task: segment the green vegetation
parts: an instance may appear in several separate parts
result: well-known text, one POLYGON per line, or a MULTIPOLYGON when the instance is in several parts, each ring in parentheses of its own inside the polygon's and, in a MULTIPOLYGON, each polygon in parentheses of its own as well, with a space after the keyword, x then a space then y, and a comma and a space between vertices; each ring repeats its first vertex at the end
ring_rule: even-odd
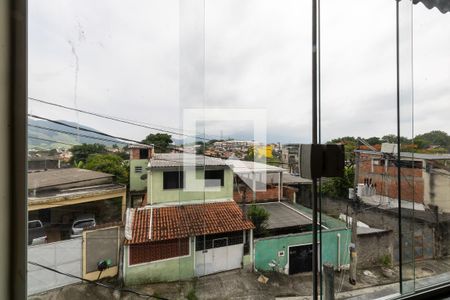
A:
POLYGON ((150 145, 154 145, 155 149, 155 152, 160 153, 166 153, 170 152, 169 146, 170 147, 173 143, 172 136, 168 134, 162 133, 158 133, 154 134, 149 134, 143 141, 142 139, 142 143, 150 145))
POLYGON ((334 198, 347 198, 348 194, 348 189, 353 187, 354 179, 354 166, 347 166, 344 170, 344 177, 337 177, 326 179, 321 186, 323 195, 328 196, 334 198))
POLYGON ((188 293, 186 297, 189 300, 198 300, 198 297, 196 296, 196 292, 195 288, 192 288, 188 293))
POLYGON ((267 235, 267 231, 268 221, 270 214, 269 212, 268 212, 263 208, 259 206, 251 205, 247 213, 248 218, 252 221, 255 226, 255 236, 263 236, 267 235))
POLYGON ((381 265, 385 267, 390 267, 392 265, 391 256, 387 254, 386 255, 380 256, 379 260, 380 260, 381 265))
POLYGON ((81 145, 76 145, 71 148, 70 151, 71 151, 73 156, 71 157, 70 162, 71 164, 75 164, 77 167, 81 161, 83 166, 85 164, 87 160, 89 155, 94 154, 106 154, 107 152, 106 146, 102 144, 87 144, 85 143, 81 145))
POLYGON ((122 158, 116 155, 112 154, 93 154, 88 157, 85 165, 84 166, 85 169, 102 172, 115 175, 116 181, 123 184, 128 184, 128 173, 129 173, 127 165, 122 158))

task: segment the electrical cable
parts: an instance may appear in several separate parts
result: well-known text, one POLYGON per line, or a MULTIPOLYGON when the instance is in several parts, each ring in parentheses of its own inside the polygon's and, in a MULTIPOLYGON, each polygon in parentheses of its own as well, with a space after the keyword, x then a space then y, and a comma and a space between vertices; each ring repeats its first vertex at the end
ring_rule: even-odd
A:
POLYGON ((41 140, 44 141, 56 143, 60 144, 64 144, 70 146, 74 146, 79 144, 74 144, 60 141, 48 139, 36 137, 34 136, 28 135, 28 138, 31 139, 41 140))
POLYGON ((138 122, 107 115, 102 114, 85 110, 83 110, 63 105, 48 101, 32 97, 28 97, 28 99, 34 101, 45 104, 50 105, 61 108, 78 112, 97 117, 105 119, 123 123, 157 131, 171 134, 179 136, 184 136, 199 139, 206 140, 210 140, 212 139, 207 139, 200 136, 186 134, 171 130, 167 130, 154 126, 150 126, 142 122, 138 122))
POLYGON ((169 300, 169 299, 154 295, 147 294, 136 291, 132 289, 122 288, 118 288, 111 285, 110 285, 95 281, 86 279, 72 274, 63 272, 55 269, 35 262, 29 261, 28 260, 28 264, 30 264, 59 274, 62 275, 76 279, 92 284, 117 291, 131 293, 141 297, 158 299, 161 300, 169 300))

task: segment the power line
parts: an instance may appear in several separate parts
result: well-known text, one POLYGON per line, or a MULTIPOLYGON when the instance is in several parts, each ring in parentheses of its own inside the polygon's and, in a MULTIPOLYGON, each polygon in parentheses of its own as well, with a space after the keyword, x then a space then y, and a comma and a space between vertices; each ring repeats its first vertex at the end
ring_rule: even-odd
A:
POLYGON ((189 135, 171 130, 162 129, 154 126, 150 126, 142 122, 138 122, 120 118, 112 116, 105 115, 94 112, 87 111, 55 103, 40 99, 32 97, 28 97, 28 99, 34 101, 45 104, 55 106, 61 108, 78 112, 90 115, 97 117, 127 124, 136 126, 161 132, 173 134, 179 136, 184 136, 204 140, 211 140, 204 137, 193 135, 189 135))
POLYGON ((162 300, 167 300, 169 299, 165 298, 154 295, 147 294, 136 291, 132 289, 117 288, 111 285, 106 284, 99 282, 86 279, 72 274, 63 272, 55 269, 35 262, 29 261, 28 260, 28 264, 34 265, 42 268, 59 274, 86 282, 92 284, 106 288, 122 292, 126 292, 135 294, 136 295, 141 297, 152 298, 162 300))
POLYGON ((50 142, 61 144, 69 145, 70 146, 74 146, 78 144, 75 144, 59 141, 49 139, 41 138, 33 136, 30 136, 29 134, 28 138, 31 139, 40 140, 50 142))
POLYGON ((110 142, 118 143, 118 141, 99 137, 94 137, 87 135, 79 134, 63 130, 62 130, 51 128, 35 125, 27 125, 31 127, 45 130, 50 131, 67 134, 77 136, 103 141, 110 142))
MULTIPOLYGON (((95 140, 111 142, 116 143, 120 142, 120 141, 91 136, 79 134, 77 133, 51 128, 35 125, 28 125, 28 126, 49 131, 57 132, 76 136, 80 136, 91 139, 95 140)), ((135 143, 141 145, 147 145, 135 140, 130 139, 111 135, 104 133, 88 129, 80 128, 79 129, 94 133, 98 135, 101 135, 129 142, 135 143)), ((71 125, 45 118, 34 115, 29 114, 30 116, 41 119, 71 128, 76 128, 76 126, 71 125)), ((159 149, 163 149, 162 147, 158 147, 157 145, 153 145, 154 148, 159 149)), ((167 149, 178 150, 175 148, 169 148, 167 149)), ((73 144, 74 146, 77 144, 73 144)))
MULTIPOLYGON (((28 126, 37 128, 45 130, 63 133, 76 136, 80 136, 96 140, 100 140, 112 142, 117 143, 117 140, 113 140, 85 135, 81 135, 77 133, 51 128, 35 125, 28 125, 28 126)), ((135 143, 141 145, 146 145, 142 143, 142 142, 122 137, 112 135, 93 130, 80 127, 79 130, 81 130, 112 138, 130 142, 135 143)), ((68 127, 74 129, 78 127, 62 122, 53 120, 43 117, 32 114, 27 114, 31 117, 39 119, 48 121, 59 125, 68 127)), ((173 162, 178 162, 178 161, 160 158, 157 159, 173 162)), ((156 149, 161 149, 165 150, 164 148, 156 145, 152 145, 156 149)), ((173 150, 178 150, 177 148, 169 147, 166 149, 173 150)), ((203 155, 203 156, 207 157, 211 157, 215 158, 216 157, 203 155)))
MULTIPOLYGON (((115 136, 101 132, 94 130, 81 127, 79 127, 62 122, 50 119, 36 115, 32 114, 28 114, 30 117, 38 119, 43 120, 56 124, 74 129, 88 132, 93 133, 99 135, 105 136, 110 138, 119 139, 124 141, 131 142, 139 144, 144 144, 140 141, 138 141, 126 138, 115 136)), ((79 135, 78 133, 70 132, 62 132, 65 133, 79 135)), ((35 127, 39 128, 40 126, 36 125, 32 125, 30 124, 27 126, 35 127)), ((48 129, 57 131, 59 129, 44 128, 44 127, 41 129, 48 129)), ((97 139, 96 137, 86 136, 92 138, 97 139)), ((113 140, 113 142, 117 143, 119 141, 113 140)))

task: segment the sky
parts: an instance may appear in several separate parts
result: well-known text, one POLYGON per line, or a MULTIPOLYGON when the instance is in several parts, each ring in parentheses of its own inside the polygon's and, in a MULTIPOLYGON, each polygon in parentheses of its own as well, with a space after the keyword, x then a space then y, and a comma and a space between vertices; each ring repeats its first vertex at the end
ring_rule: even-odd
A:
MULTIPOLYGON (((30 0, 29 5, 29 49, 28 54, 29 76, 29 96, 67 106, 142 123, 171 131, 182 132, 185 109, 223 109, 224 121, 209 121, 197 135, 205 134, 210 138, 253 139, 253 120, 233 119, 232 109, 255 110, 264 114, 268 142, 311 142, 311 0, 137 0, 125 1, 105 0, 30 0)), ((323 142, 339 136, 381 136, 396 132, 395 0, 321 0, 321 138, 323 142)), ((409 1, 401 1, 400 21, 401 47, 401 134, 408 137, 433 130, 443 130, 450 133, 450 40, 447 35, 450 28, 450 14, 443 15, 436 9, 428 10, 421 3, 412 7, 409 1)), ((155 130, 125 124, 30 101, 29 112, 46 118, 78 122, 109 134, 140 140, 155 130)))

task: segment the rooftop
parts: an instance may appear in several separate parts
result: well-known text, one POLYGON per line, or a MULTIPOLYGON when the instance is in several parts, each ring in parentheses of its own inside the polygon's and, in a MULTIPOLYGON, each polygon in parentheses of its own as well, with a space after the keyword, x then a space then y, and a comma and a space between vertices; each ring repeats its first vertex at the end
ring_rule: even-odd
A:
POLYGON ((155 146, 152 145, 142 144, 132 144, 128 145, 128 148, 131 149, 151 149, 155 146))
POLYGON ((127 226, 132 227, 124 230, 131 232, 131 236, 127 236, 126 244, 136 244, 148 242, 181 238, 192 236, 248 230, 254 228, 254 226, 251 221, 244 219, 242 212, 238 205, 233 201, 183 205, 163 207, 148 207, 140 209, 130 209, 127 213, 127 226))
POLYGON ((191 154, 187 153, 159 153, 154 156, 150 161, 148 166, 152 168, 180 167, 187 166, 225 166, 227 165, 226 161, 219 158, 215 158, 202 155, 191 154))
POLYGON ((296 209, 281 202, 271 202, 269 203, 254 204, 265 209, 270 214, 268 222, 268 229, 277 229, 291 227, 312 225, 312 220, 310 216, 296 209))
MULTIPOLYGON (((313 180, 302 178, 302 177, 290 174, 291 173, 284 172, 282 175, 282 180, 283 184, 311 184, 313 180)), ((278 174, 267 174, 266 178, 266 182, 269 184, 278 184, 279 178, 278 174)))
POLYGON ((284 171, 285 171, 285 169, 263 163, 251 161, 246 161, 234 159, 230 159, 225 162, 232 168, 232 170, 236 173, 260 173, 264 172, 269 173, 280 173, 284 171))
POLYGON ((358 226, 357 229, 357 235, 365 235, 376 234, 383 233, 391 231, 391 230, 382 229, 366 227, 362 227, 358 226))
MULTIPOLYGON (((419 153, 405 152, 401 152, 401 155, 400 153, 401 158, 413 159, 434 160, 450 160, 450 154, 429 154, 419 153)), ((382 152, 367 150, 355 150, 355 152, 366 154, 377 155, 383 155, 383 153, 382 152)), ((396 157, 396 154, 393 154, 394 157, 396 157)))
POLYGON ((83 169, 75 168, 64 168, 62 169, 54 169, 43 171, 36 172, 32 172, 28 173, 28 190, 35 189, 57 187, 57 186, 96 180, 101 179, 113 178, 113 175, 105 173, 83 169))
POLYGON ((42 193, 37 196, 28 196, 28 206, 47 204, 55 204, 62 201, 79 199, 88 197, 103 196, 105 195, 121 193, 126 191, 126 187, 123 185, 110 183, 112 184, 105 184, 99 185, 58 190, 52 190, 42 193))

